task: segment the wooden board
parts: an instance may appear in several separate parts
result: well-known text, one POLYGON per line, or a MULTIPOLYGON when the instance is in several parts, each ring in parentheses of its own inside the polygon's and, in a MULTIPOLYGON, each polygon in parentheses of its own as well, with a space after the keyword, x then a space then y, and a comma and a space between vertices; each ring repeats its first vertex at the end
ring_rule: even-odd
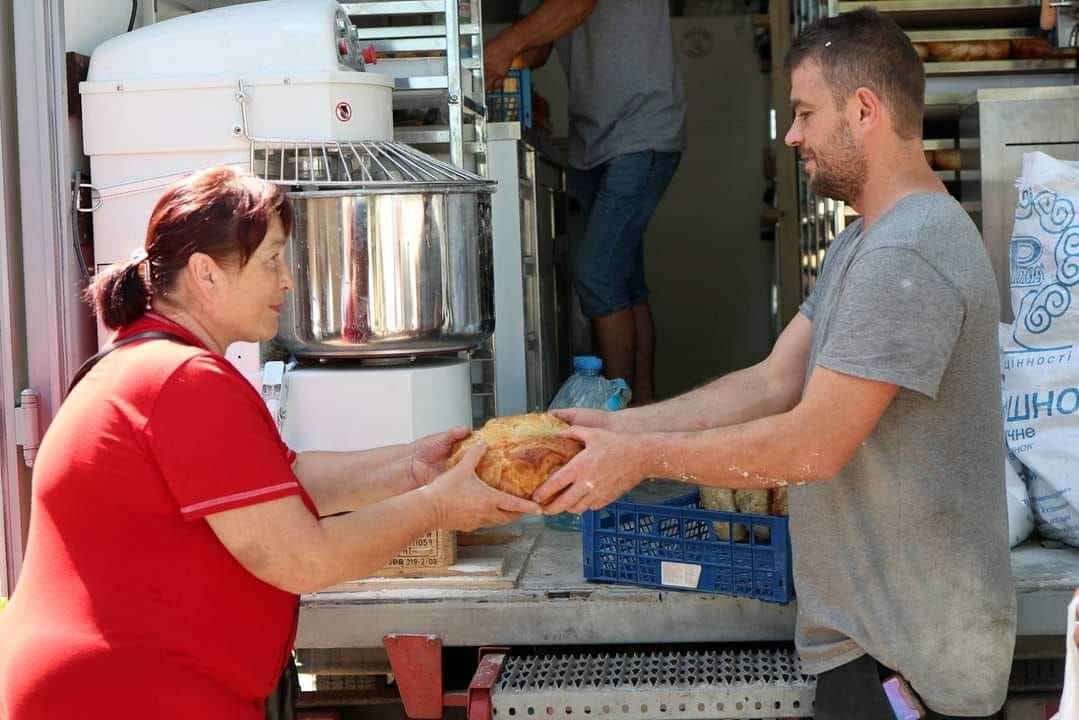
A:
POLYGON ((503 545, 512 543, 521 538, 521 532, 515 531, 495 530, 482 530, 469 533, 459 533, 457 536, 457 543, 458 547, 490 545, 503 545))
POLYGON ((439 574, 419 577, 374 577, 349 582, 326 589, 320 592, 361 592, 385 590, 424 589, 511 589, 515 587, 542 528, 541 522, 529 525, 515 524, 509 532, 517 537, 512 542, 501 544, 488 544, 458 547, 458 562, 450 567, 424 569, 425 572, 436 572, 439 574))
POLYGON ((504 559, 489 552, 484 552, 485 548, 467 547, 458 549, 456 562, 450 566, 434 567, 393 568, 391 572, 380 572, 380 577, 404 578, 472 576, 477 575, 502 575, 504 559))

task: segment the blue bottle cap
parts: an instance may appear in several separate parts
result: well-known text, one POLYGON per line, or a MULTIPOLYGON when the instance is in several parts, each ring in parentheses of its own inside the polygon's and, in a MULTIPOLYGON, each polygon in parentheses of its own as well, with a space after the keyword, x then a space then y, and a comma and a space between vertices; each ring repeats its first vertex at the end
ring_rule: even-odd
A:
POLYGON ((603 366, 603 362, 601 358, 594 356, 575 356, 573 362, 574 370, 584 370, 601 371, 603 366))

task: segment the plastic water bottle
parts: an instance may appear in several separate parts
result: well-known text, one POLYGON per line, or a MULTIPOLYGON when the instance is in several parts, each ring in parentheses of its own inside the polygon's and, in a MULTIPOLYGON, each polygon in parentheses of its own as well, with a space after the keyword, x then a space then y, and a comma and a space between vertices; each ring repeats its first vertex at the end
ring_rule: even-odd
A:
MULTIPOLYGON (((578 356, 574 358, 574 374, 563 384, 548 409, 573 408, 589 408, 613 411, 623 409, 630 402, 631 390, 623 379, 608 380, 602 376, 602 359, 594 356, 578 356)), ((581 530, 581 516, 575 513, 564 512, 554 516, 545 516, 544 520, 548 527, 563 530, 581 530)))

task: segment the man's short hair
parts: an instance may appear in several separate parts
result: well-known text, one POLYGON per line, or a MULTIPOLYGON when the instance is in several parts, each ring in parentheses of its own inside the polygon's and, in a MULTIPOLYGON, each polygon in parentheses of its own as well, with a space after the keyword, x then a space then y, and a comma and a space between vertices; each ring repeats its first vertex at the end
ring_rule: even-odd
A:
POLYGON ((924 106, 925 76, 924 67, 909 39, 896 23, 873 9, 863 8, 856 11, 822 19, 807 27, 794 41, 785 58, 784 66, 788 74, 807 61, 817 61, 838 107, 842 107, 860 86, 873 91, 890 108, 896 133, 907 140, 921 136, 924 106))

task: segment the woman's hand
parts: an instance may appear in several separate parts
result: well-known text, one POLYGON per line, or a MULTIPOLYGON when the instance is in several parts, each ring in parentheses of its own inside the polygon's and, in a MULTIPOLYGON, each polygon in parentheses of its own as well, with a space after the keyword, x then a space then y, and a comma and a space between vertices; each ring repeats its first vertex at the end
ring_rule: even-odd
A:
POLYGON ((505 524, 518 519, 525 514, 541 514, 541 510, 537 503, 498 491, 485 484, 475 475, 475 467, 486 451, 486 446, 479 442, 466 452, 459 463, 433 480, 430 484, 420 490, 435 504, 436 528, 469 531, 482 527, 505 524))
POLYGON ((445 470, 445 463, 451 454, 455 443, 467 437, 471 431, 468 427, 458 426, 444 432, 433 434, 417 440, 411 443, 409 465, 408 465, 410 476, 416 487, 422 487, 430 483, 445 470))

